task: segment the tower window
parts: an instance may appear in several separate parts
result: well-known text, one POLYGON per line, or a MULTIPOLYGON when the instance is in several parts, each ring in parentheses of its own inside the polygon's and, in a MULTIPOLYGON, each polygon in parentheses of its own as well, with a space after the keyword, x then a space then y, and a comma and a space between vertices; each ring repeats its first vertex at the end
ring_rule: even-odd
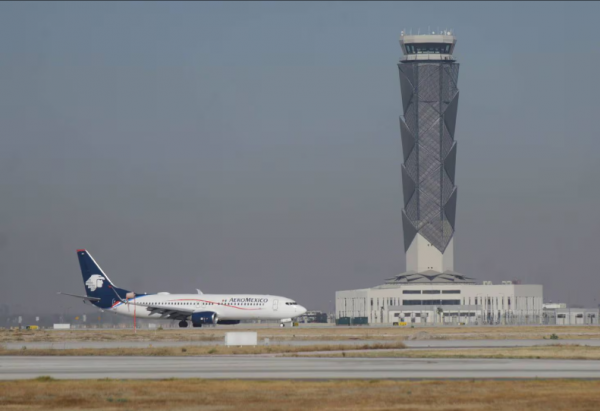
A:
POLYGON ((405 44, 406 52, 408 54, 449 54, 450 52, 451 44, 445 43, 414 43, 410 44, 405 44))

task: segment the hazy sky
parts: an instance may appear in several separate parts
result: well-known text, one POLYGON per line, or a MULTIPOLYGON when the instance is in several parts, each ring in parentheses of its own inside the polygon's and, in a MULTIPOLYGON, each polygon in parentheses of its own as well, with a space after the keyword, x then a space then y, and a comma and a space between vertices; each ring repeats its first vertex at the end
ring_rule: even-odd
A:
POLYGON ((51 311, 83 304, 55 292, 84 293, 75 249, 87 248, 117 285, 138 291, 271 293, 292 297, 310 309, 331 309, 335 291, 374 286, 405 269, 402 229, 401 148, 398 119, 401 103, 397 63, 401 53, 398 41, 401 29, 453 28, 458 38, 455 55, 461 63, 459 85, 457 184, 459 189, 455 246, 455 270, 483 281, 515 279, 544 285, 545 299, 590 305, 600 303, 600 182, 599 175, 600 57, 599 3, 553 2, 511 3, 295 2, 1 3, 0 8, 0 302, 19 310, 51 311))

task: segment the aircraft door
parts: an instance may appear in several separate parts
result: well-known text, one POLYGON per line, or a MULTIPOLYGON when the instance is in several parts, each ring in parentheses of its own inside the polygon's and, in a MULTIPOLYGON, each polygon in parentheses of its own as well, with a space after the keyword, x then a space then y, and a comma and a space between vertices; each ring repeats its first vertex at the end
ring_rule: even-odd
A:
POLYGON ((273 301, 273 310, 276 311, 278 310, 278 301, 279 300, 275 299, 273 301))

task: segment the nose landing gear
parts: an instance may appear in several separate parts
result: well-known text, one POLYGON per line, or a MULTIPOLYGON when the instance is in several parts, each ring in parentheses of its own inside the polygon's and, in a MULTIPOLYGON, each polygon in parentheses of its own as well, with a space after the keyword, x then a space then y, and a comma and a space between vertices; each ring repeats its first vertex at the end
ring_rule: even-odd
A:
POLYGON ((179 322, 179 326, 180 328, 184 328, 188 327, 188 325, 187 321, 183 320, 179 322))
POLYGON ((280 327, 292 326, 293 325, 292 320, 291 318, 287 318, 289 319, 285 319, 281 320, 280 327))

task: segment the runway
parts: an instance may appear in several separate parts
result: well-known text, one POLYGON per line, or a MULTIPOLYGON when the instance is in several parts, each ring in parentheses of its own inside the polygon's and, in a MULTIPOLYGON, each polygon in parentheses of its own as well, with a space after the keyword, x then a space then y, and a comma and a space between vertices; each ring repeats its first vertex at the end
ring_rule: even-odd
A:
MULTIPOLYGON (((559 344, 573 344, 600 347, 600 339, 546 340, 513 340, 497 339, 495 340, 402 340, 407 348, 418 349, 489 348, 529 347, 534 346, 559 344)), ((111 348, 135 348, 185 346, 195 345, 204 346, 224 345, 223 340, 217 341, 197 341, 190 340, 186 341, 97 341, 41 342, 12 342, 1 344, 4 349, 46 349, 111 348)), ((291 345, 295 346, 318 345, 347 345, 384 344, 399 340, 330 340, 326 341, 320 340, 309 341, 311 340, 292 341, 271 341, 269 345, 291 345)), ((259 341, 259 345, 264 345, 264 341, 259 341)))
POLYGON ((449 379, 547 378, 600 378, 600 361, 582 360, 548 360, 426 359, 404 359, 386 358, 380 359, 358 358, 295 358, 256 356, 222 356, 218 357, 0 357, 0 380, 29 379, 44 375, 60 379, 100 379, 104 378, 125 379, 199 378, 208 379, 449 379))

